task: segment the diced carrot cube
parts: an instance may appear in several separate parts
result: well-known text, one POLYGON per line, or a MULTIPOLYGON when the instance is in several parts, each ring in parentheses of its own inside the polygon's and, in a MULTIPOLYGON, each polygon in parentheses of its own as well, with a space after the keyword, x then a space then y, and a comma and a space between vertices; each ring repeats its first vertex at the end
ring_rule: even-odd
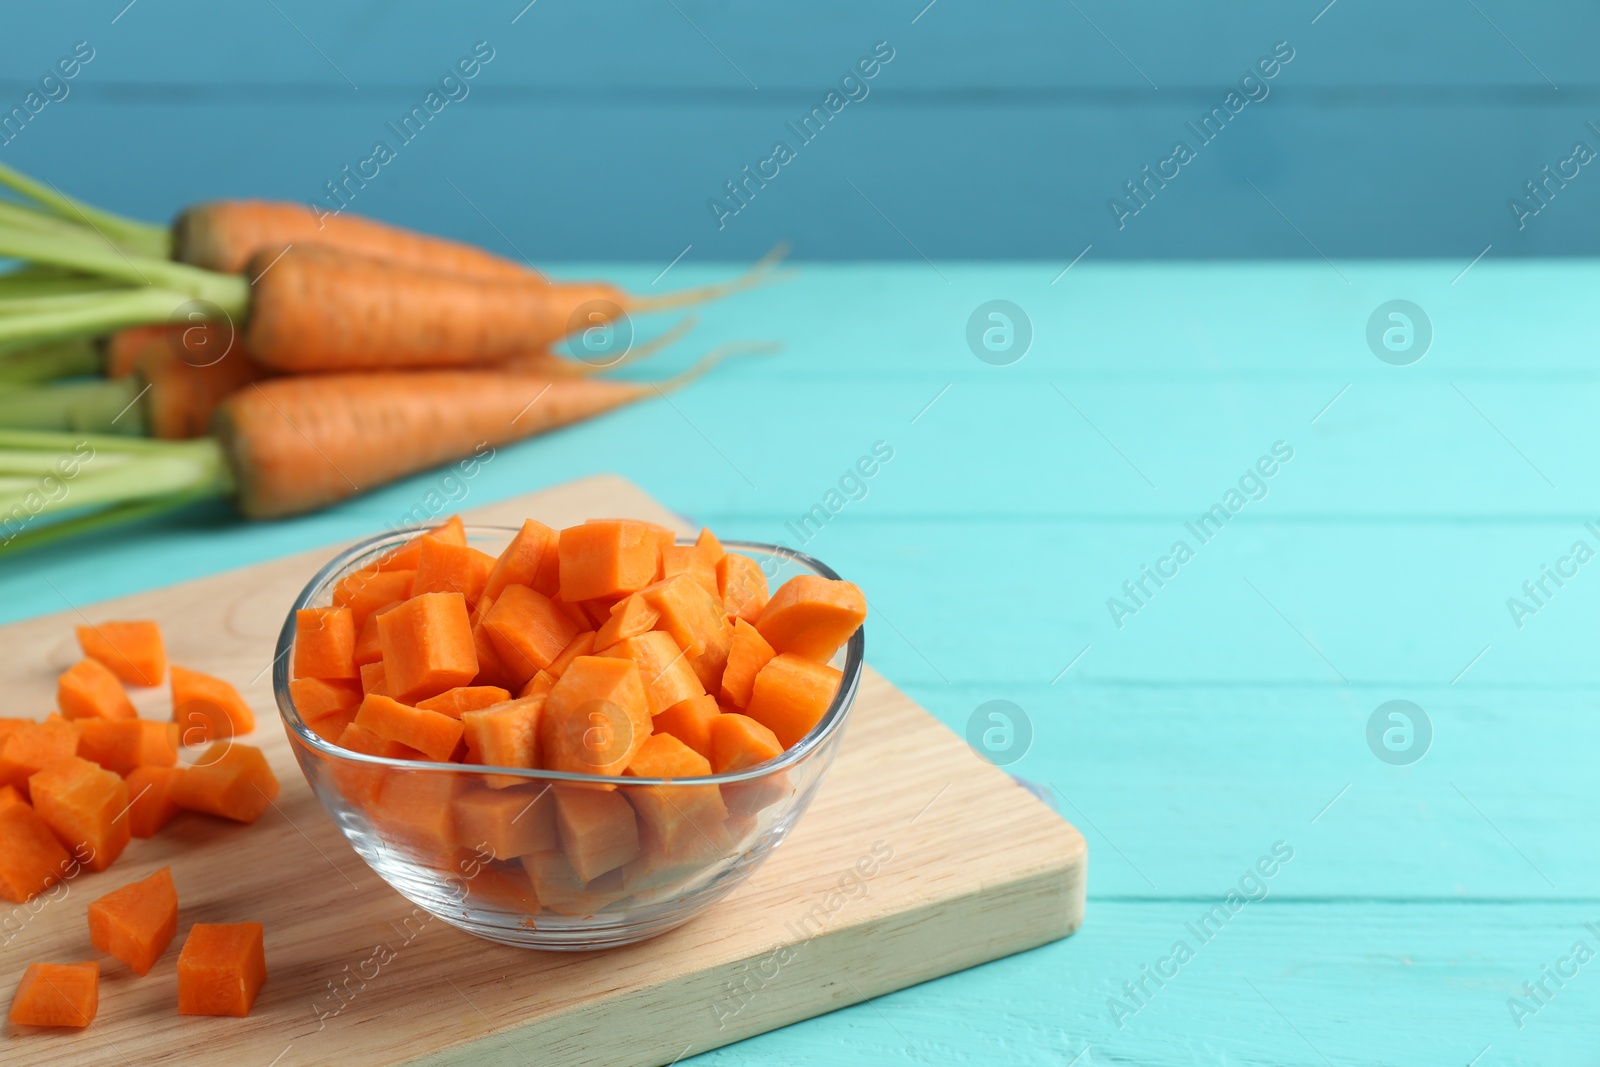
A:
POLYGON ((98 1010, 99 964, 92 962, 70 964, 33 963, 29 965, 14 995, 8 1016, 11 1023, 19 1025, 84 1028, 92 1022, 98 1010))
POLYGON ((351 680, 359 677, 355 657, 356 631, 353 613, 348 608, 335 606, 303 609, 296 612, 296 635, 294 645, 293 676, 297 679, 351 680))
POLYGON ((219 741, 211 745, 191 767, 171 786, 169 796, 180 808, 214 815, 244 823, 253 823, 265 812, 279 793, 280 785, 260 750, 248 745, 219 741))
POLYGON ((423 538, 430 537, 448 544, 464 545, 468 543, 463 522, 458 515, 453 515, 444 523, 437 527, 425 531, 389 553, 377 562, 373 571, 416 570, 423 538))
POLYGON ((449 761, 463 736, 463 724, 460 720, 438 712, 421 709, 382 695, 368 695, 363 699, 354 723, 386 740, 397 742, 419 751, 435 762, 449 761))
POLYGON ((124 682, 144 686, 155 686, 162 682, 166 669, 166 657, 162 635, 157 622, 146 620, 131 621, 111 621, 76 627, 76 634, 84 655, 102 663, 124 682))
POLYGON ((377 621, 381 616, 403 604, 405 600, 397 600, 382 606, 373 611, 359 627, 353 658, 358 667, 381 660, 382 656, 381 641, 377 621))
POLYGON ((716 578, 716 563, 697 547, 673 544, 664 548, 662 559, 662 577, 667 580, 680 575, 688 576, 714 596, 720 596, 716 578))
POLYGON ((140 766, 170 767, 177 763, 177 754, 174 745, 176 728, 173 724, 142 720, 87 720, 79 720, 79 739, 77 755, 120 775, 125 775, 140 766))
POLYGON ((98 898, 88 905, 88 920, 91 942, 95 948, 125 963, 139 976, 147 975, 175 936, 177 926, 178 899, 169 867, 164 867, 145 879, 131 883, 98 898))
POLYGON ((7 785, 0 788, 0 814, 13 807, 20 807, 27 808, 32 807, 15 786, 7 785))
POLYGON ((701 695, 678 702, 653 718, 653 733, 666 733, 675 737, 701 756, 709 759, 711 754, 710 726, 713 720, 722 712, 715 698, 708 695, 701 695))
POLYGON ((497 686, 475 685, 455 688, 417 703, 416 708, 437 712, 460 720, 464 712, 486 708, 512 699, 512 694, 506 689, 497 686))
POLYGON ((139 838, 150 838, 166 826, 181 810, 171 797, 173 785, 187 773, 183 767, 158 767, 149 765, 134 768, 125 778, 129 796, 129 822, 132 835, 139 838))
POLYGON ((194 745, 250 733, 255 729, 254 713, 234 686, 224 680, 199 672, 172 665, 170 669, 173 719, 180 727, 180 744, 194 745))
POLYGON ((24 804, 0 810, 0 897, 15 903, 25 903, 60 880, 75 862, 58 840, 48 824, 30 807, 24 804))
POLYGON ((716 597, 687 575, 678 575, 654 584, 641 591, 640 596, 660 613, 659 629, 669 633, 681 648, 691 655, 698 655, 723 632, 724 608, 716 597))
POLYGON ((530 519, 526 521, 496 561, 484 588, 484 595, 496 597, 509 585, 526 585, 547 596, 553 596, 559 591, 559 568, 558 535, 549 527, 530 519))
POLYGON ((505 665, 518 675, 519 686, 537 670, 547 668, 581 631, 549 598, 526 586, 510 585, 504 589, 483 621, 483 625, 505 665))
POLYGON ((740 617, 734 621, 734 630, 727 664, 722 677, 720 696, 722 702, 736 708, 745 708, 749 703, 756 675, 777 653, 755 627, 740 617))
POLYGON ((622 640, 642 634, 654 629, 660 617, 660 612, 640 594, 631 594, 612 608, 607 619, 593 635, 592 646, 602 649, 608 648, 622 640))
POLYGON ((0 785, 15 785, 25 796, 29 793, 27 783, 30 776, 45 767, 76 754, 80 730, 76 723, 58 719, 48 719, 41 722, 29 722, 9 732, 0 743, 0 785))
POLYGON ((460 592, 469 605, 475 603, 483 593, 489 576, 495 565, 495 558, 467 545, 452 545, 431 536, 424 536, 422 540, 416 573, 411 592, 412 597, 423 593, 444 592, 460 592))
MULTIPOLYGON (((534 769, 539 766, 539 718, 546 700, 545 695, 536 695, 478 710, 463 712, 461 723, 464 728, 467 751, 467 762, 487 766, 534 769)), ((486 782, 493 788, 504 788, 526 780, 515 775, 485 775, 486 782)))
POLYGON ((178 1010, 181 1015, 246 1017, 267 977, 264 955, 264 929, 261 923, 193 924, 178 958, 178 1010))
POLYGON ((592 621, 581 603, 568 603, 557 596, 551 598, 556 607, 573 622, 580 632, 597 630, 599 625, 592 621))
POLYGON ((383 738, 372 731, 359 725, 352 720, 340 736, 336 743, 344 748, 365 754, 394 759, 422 759, 423 754, 403 744, 383 738))
POLYGON ((761 634, 778 653, 791 653, 825 664, 863 623, 867 612, 865 597, 853 583, 828 579, 815 575, 797 575, 780 587, 762 611, 756 625, 761 634))
MULTIPOLYGON (((748 769, 780 755, 784 749, 776 735, 765 726, 743 714, 725 713, 712 722, 712 765, 717 774, 732 773, 748 769)), ((790 795, 792 787, 786 772, 765 774, 747 781, 728 783, 721 786, 722 797, 731 816, 748 818, 790 795)))
POLYGON ((426 861, 442 865, 448 863, 458 847, 455 842, 454 810, 465 776, 457 773, 386 771, 376 799, 369 809, 373 818, 390 838, 418 852, 426 861))
POLYGON ((600 657, 612 657, 630 660, 638 666, 641 678, 645 685, 649 710, 652 715, 661 713, 676 703, 705 692, 684 653, 669 634, 656 630, 621 642, 596 654, 600 657))
POLYGON ((357 707, 362 695, 358 684, 347 681, 330 681, 314 678, 295 679, 289 683, 291 699, 302 720, 309 724, 321 719, 357 707))
POLYGON ((354 721, 359 705, 353 705, 345 709, 337 711, 306 724, 312 733, 333 744, 338 744, 343 733, 354 721))
POLYGON ((727 713, 710 722, 711 764, 716 774, 737 772, 775 758, 783 752, 783 746, 774 732, 754 719, 742 714, 727 713))
POLYGON ((460 593, 426 593, 410 599, 378 619, 387 693, 402 702, 424 699, 456 687, 471 684, 479 670, 465 599, 460 593))
POLYGON ((655 580, 659 570, 663 544, 659 534, 646 523, 628 520, 593 520, 561 531, 558 544, 560 594, 563 601, 573 603, 597 597, 618 595, 642 589, 655 580))
POLYGON ((719 823, 704 828, 705 832, 688 835, 676 850, 668 850, 648 823, 640 819, 640 853, 622 868, 624 888, 630 894, 653 892, 671 892, 678 884, 726 858, 730 851, 731 837, 725 823, 719 823))
POLYGON ((802 739, 818 722, 830 707, 842 677, 842 671, 793 653, 782 653, 770 660, 756 676, 746 714, 769 728, 786 749, 802 739))
POLYGON ((545 670, 540 670, 524 684, 516 696, 520 699, 547 693, 553 688, 557 678, 545 670))
POLYGON ((560 785, 552 787, 556 802, 556 825, 561 848, 579 879, 586 883, 625 864, 637 855, 639 847, 638 829, 633 808, 620 793, 560 785))
POLYGON ((81 859, 85 866, 92 871, 103 871, 112 864, 130 842, 131 832, 127 815, 129 796, 125 781, 114 773, 84 759, 73 757, 52 764, 29 778, 29 786, 34 810, 49 826, 59 841, 81 859))
POLYGON ((469 789, 455 800, 456 840, 461 846, 488 852, 497 859, 510 860, 533 853, 557 848, 554 814, 555 802, 547 783, 523 781, 518 789, 469 789))
POLYGON ((566 856, 558 850, 537 852, 523 857, 521 861, 528 873, 538 902, 544 910, 559 914, 579 916, 592 914, 626 894, 621 868, 615 869, 586 884, 578 875, 566 856))
POLYGON ((523 681, 517 673, 507 666, 497 650, 489 633, 484 627, 482 619, 487 612, 483 609, 486 604, 493 605, 486 597, 475 610, 479 620, 473 623, 472 632, 479 670, 473 684, 481 686, 496 686, 513 692, 523 681))
POLYGON ((363 696, 376 694, 387 695, 386 672, 381 659, 372 663, 361 665, 360 670, 361 687, 363 696))
POLYGON ((416 571, 408 569, 378 572, 367 570, 359 571, 344 578, 334 587, 333 600, 335 605, 347 607, 351 610, 358 633, 370 615, 379 609, 409 597, 416 571))
POLYGON ((584 631, 573 638, 554 661, 544 670, 554 678, 559 679, 573 660, 580 656, 592 655, 596 647, 597 631, 584 631))
POLYGON ((63 716, 68 719, 129 719, 137 717, 137 713, 116 675, 98 659, 84 658, 60 675, 57 686, 57 702, 63 716))
POLYGON ((648 701, 638 667, 628 658, 577 657, 546 697, 539 723, 539 753, 546 769, 601 775, 620 775, 652 729, 648 701))
POLYGON ((727 613, 753 623, 759 618, 769 598, 768 583, 760 565, 750 557, 735 553, 727 553, 717 563, 718 588, 727 613))
MULTIPOLYGON (((719 829, 728 815, 717 785, 699 786, 673 784, 665 786, 638 786, 627 789, 628 797, 641 822, 647 824, 668 853, 679 852, 697 837, 708 837, 719 829)), ((710 762, 671 734, 654 733, 642 746, 626 770, 627 775, 644 778, 689 778, 711 774, 710 762)))
POLYGON ((723 676, 730 653, 734 626, 733 621, 723 617, 707 638, 705 646, 701 652, 686 656, 691 668, 707 692, 715 694, 720 691, 723 676))

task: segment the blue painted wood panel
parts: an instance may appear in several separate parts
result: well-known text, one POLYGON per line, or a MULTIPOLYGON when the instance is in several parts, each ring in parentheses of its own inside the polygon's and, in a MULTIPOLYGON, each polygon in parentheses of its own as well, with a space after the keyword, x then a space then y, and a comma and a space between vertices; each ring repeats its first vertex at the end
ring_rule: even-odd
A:
POLYGON ((1590 51, 1600 17, 1592 5, 1479 3, 1109 4, 826 3, 788 7, 706 0, 462 5, 123 3, 35 6, 11 12, 0 48, 0 115, 7 114, 76 42, 87 41, 95 56, 0 148, 0 160, 47 174, 64 187, 138 215, 164 219, 193 199, 242 194, 331 203, 325 190, 387 140, 399 151, 352 200, 350 208, 546 260, 623 257, 664 263, 692 244, 691 261, 749 259, 785 237, 805 259, 1070 259, 1090 244, 1097 259, 1285 257, 1451 257, 1591 254, 1600 245, 1593 177, 1573 163, 1519 223, 1507 203, 1569 158, 1579 139, 1600 151, 1600 85, 1590 51), (808 145, 787 131, 880 43, 894 54, 808 145), (797 155, 731 219, 708 207, 747 166, 757 168, 783 139, 797 155), (1197 156, 1131 218, 1109 205, 1163 161, 1182 138, 1197 156), (433 90, 444 103, 409 144, 388 130, 433 90), (1229 101, 1245 102, 1210 144, 1186 127, 1229 101), (480 43, 493 60, 441 88, 441 80, 480 43), (1294 58, 1241 90, 1241 79, 1276 51, 1294 58))
MULTIPOLYGON (((1498 261, 1125 264, 1037 264, 802 265, 793 281, 710 307, 693 337, 634 373, 666 373, 724 339, 779 337, 784 354, 730 363, 670 405, 648 404, 502 452, 454 494, 463 508, 592 472, 619 471, 679 511, 734 536, 800 541, 793 529, 832 488, 852 494, 803 544, 868 590, 873 663, 958 732, 985 700, 1010 699, 1029 717, 1033 744, 1010 768, 1086 832, 1093 856, 1087 924, 1070 940, 705 1055, 712 1064, 1051 1063, 1107 1064, 1467 1064, 1585 1063, 1599 990, 1587 964, 1542 1004, 1521 990, 1583 942, 1600 952, 1600 865, 1584 842, 1600 800, 1594 635, 1600 626, 1600 579, 1588 562, 1517 622, 1506 604, 1584 541, 1600 551, 1600 481, 1589 458, 1600 451, 1591 305, 1600 262, 1498 261), (1282 439, 1295 455, 1118 627, 1107 606, 1282 439), (1125 992, 1279 840, 1295 855, 1168 983, 1135 1005, 1125 992), (997 297, 1023 306, 1034 328, 1032 349, 1010 367, 979 361, 965 339, 972 310, 997 297), (1398 297, 1425 308, 1435 336, 1426 356, 1408 367, 1379 361, 1364 337, 1373 309, 1398 297), (1396 698, 1415 702, 1432 724, 1428 754, 1407 766, 1380 761, 1367 742, 1372 713, 1396 698), (860 488, 841 477, 880 440, 895 452, 860 488), (1513 1018, 1511 997, 1539 1010, 1513 1018)), ((442 483, 428 474, 305 519, 246 526, 219 506, 12 561, 0 568, 0 618, 20 618, 358 535, 400 519, 442 483)), ((648 288, 660 265, 563 266, 648 288)), ((270 639, 285 606, 263 602, 234 621, 270 639)), ((729 273, 684 262, 659 284, 701 284, 729 273)))

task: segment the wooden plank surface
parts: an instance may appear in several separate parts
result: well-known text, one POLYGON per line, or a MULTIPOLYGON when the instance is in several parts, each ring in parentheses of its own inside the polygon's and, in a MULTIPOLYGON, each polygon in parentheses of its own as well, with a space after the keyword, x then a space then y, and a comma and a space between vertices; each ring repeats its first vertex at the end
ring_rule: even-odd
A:
MULTIPOLYGON (((137 980, 118 965, 106 966, 99 1019, 82 1033, 23 1031, 7 1026, 6 1064, 104 1064, 112 1053, 139 1064, 206 1062, 373 1065, 474 1063, 660 1064, 1070 934, 1082 921, 1087 853, 1081 835, 869 669, 835 767, 791 838, 737 890, 701 919, 646 943, 604 953, 536 953, 482 942, 416 909, 379 881, 350 850, 305 784, 281 728, 264 670, 287 605, 330 552, 323 550, 11 625, 1 632, 11 698, 34 710, 50 705, 54 670, 76 658, 71 626, 86 619, 152 617, 163 621, 173 661, 238 683, 262 721, 256 736, 285 787, 272 812, 247 829, 186 815, 156 839, 136 841, 108 873, 80 875, 55 898, 14 910, 0 961, 0 988, 10 988, 29 961, 92 958, 82 907, 94 897, 170 863, 181 895, 180 932, 196 921, 263 921, 267 932, 268 983, 247 1020, 182 1018, 175 1014, 175 944, 150 976, 137 980), (846 878, 863 861, 873 874, 846 878)), ((471 520, 512 522, 533 515, 560 527, 602 513, 684 524, 619 478, 594 478, 470 512, 471 520)), ((161 691, 139 695, 145 715, 161 714, 161 691)))
MULTIPOLYGON (((1047 1067, 1107 1065, 1293 1067, 1466 1064, 1531 1067, 1591 1062, 1600 983, 1588 967, 1518 1029, 1506 1001, 1600 923, 1600 856, 1582 846, 1600 802, 1600 720, 1595 717, 1600 580, 1591 564, 1518 631, 1504 599, 1573 541, 1600 509, 1600 389, 1592 311, 1600 261, 1499 263, 1500 244, 1462 276, 1478 245, 1453 262, 1233 263, 1105 266, 1092 253, 1051 287, 1064 265, 954 263, 887 265, 802 265, 795 280, 708 310, 692 339, 639 374, 681 369, 705 343, 781 336, 784 355, 727 364, 694 389, 504 451, 454 496, 469 507, 591 472, 618 471, 679 512, 736 538, 778 539, 876 439, 892 443, 896 457, 805 546, 873 590, 867 639, 873 666, 959 734, 982 701, 1010 698, 1033 718, 1034 746, 1010 771, 1046 789, 1096 853, 1087 924, 1071 938, 683 1060, 680 1067, 880 1067, 883 1063, 1047 1067), (1279 436, 1298 450, 1264 502, 1253 503, 1122 631, 1109 621, 1104 599, 1279 436), (1106 1002, 1278 838, 1297 848, 1266 902, 1253 904, 1144 1010, 1119 1026, 1106 1002), (1398 296, 1423 304, 1437 328, 1432 352, 1410 368, 1379 363, 1361 337, 1370 310, 1398 296), (972 308, 997 296, 1022 304, 1037 328, 1032 351, 1010 368, 979 363, 962 333, 972 308), (1396 696, 1418 702, 1434 719, 1433 749, 1411 767, 1380 763, 1363 738, 1371 710, 1396 696)), ((0 565, 0 621, 23 618, 372 533, 442 487, 434 472, 300 520, 255 525, 206 509, 0 565)), ((645 291, 677 247, 655 264, 565 264, 565 275, 614 277, 645 291)), ((693 265, 699 246, 657 286, 726 277, 693 265)))

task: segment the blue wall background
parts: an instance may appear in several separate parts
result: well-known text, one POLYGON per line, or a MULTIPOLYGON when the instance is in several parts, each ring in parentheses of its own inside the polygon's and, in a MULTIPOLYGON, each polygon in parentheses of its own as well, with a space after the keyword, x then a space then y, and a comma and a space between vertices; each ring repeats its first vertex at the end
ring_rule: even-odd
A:
POLYGON ((310 200, 389 130, 476 41, 487 41, 496 57, 360 192, 353 209, 542 260, 631 259, 666 262, 692 244, 692 260, 750 259, 783 237, 809 258, 1035 258, 1065 263, 1092 243, 1094 258, 1447 256, 1589 255, 1600 246, 1599 178, 1586 167, 1520 230, 1506 202, 1583 140, 1599 149, 1598 5, 1475 0, 1204 2, 972 4, 971 0, 766 4, 744 0, 545 0, 474 4, 101 0, 8 9, 0 42, 0 110, 8 110, 79 40, 96 50, 61 101, 47 105, 0 153, 0 158, 109 206, 159 219, 191 200, 231 194, 310 200), (1210 109, 1280 40, 1295 58, 1149 206, 1119 231, 1106 203, 1210 109), (754 164, 880 40, 895 59, 722 230, 706 205, 745 164, 754 164))

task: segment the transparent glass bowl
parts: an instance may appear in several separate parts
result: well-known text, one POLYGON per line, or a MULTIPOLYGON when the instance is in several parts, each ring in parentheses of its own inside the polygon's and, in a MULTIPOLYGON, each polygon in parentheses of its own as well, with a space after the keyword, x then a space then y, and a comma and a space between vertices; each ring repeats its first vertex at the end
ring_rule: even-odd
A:
MULTIPOLYGON (((808 806, 837 751, 859 684, 864 657, 864 632, 857 632, 831 663, 844 673, 834 702, 810 734, 778 758, 743 772, 674 781, 391 759, 346 750, 318 736, 302 719, 289 692, 297 610, 328 605, 337 582, 416 535, 417 530, 402 530, 365 540, 334 558, 307 585, 288 614, 277 645, 273 681, 278 706, 297 759, 315 794, 363 861, 404 897, 446 922, 498 943, 549 950, 589 950, 629 944, 672 929, 706 909, 738 885, 783 841, 808 806), (592 832, 563 844, 556 818, 556 805, 581 816, 592 832)), ((797 573, 839 576, 818 560, 780 546, 729 540, 724 546, 760 562, 772 589, 797 573)), ((514 528, 468 526, 469 543, 496 556, 510 539, 514 528)))

